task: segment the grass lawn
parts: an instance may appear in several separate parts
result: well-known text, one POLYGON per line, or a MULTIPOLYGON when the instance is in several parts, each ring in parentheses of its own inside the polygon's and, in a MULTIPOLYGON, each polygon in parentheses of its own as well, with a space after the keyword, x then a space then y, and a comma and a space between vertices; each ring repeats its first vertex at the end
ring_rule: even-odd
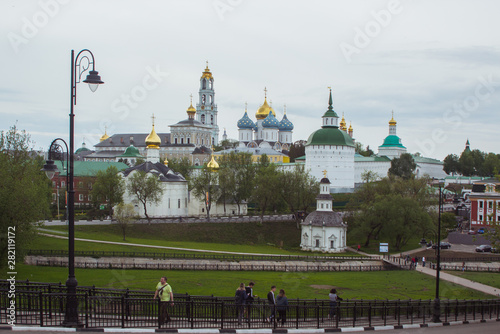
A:
MULTIPOLYGON (((153 291, 161 276, 166 275, 175 293, 188 293, 192 295, 202 295, 233 296, 236 289, 240 282, 247 284, 251 280, 256 283, 254 291, 259 296, 265 298, 271 285, 276 285, 279 289, 284 288, 289 298, 322 299, 327 299, 329 290, 333 287, 337 288, 342 298, 351 299, 434 299, 435 281, 432 277, 413 271, 353 272, 317 272, 267 272, 233 271, 229 272, 221 271, 177 271, 133 270, 85 269, 77 268, 75 272, 79 286, 93 286, 115 288, 127 288, 153 291)), ((67 268, 45 267, 28 266, 23 264, 16 265, 18 281, 28 279, 33 282, 65 282, 68 274, 67 268)), ((491 299, 491 296, 447 282, 442 281, 440 285, 442 298, 457 299, 491 299)))
MULTIPOLYGON (((158 246, 249 253, 296 255, 334 256, 334 254, 313 253, 301 251, 298 246, 300 242, 300 233, 294 222, 273 222, 264 224, 250 223, 228 223, 158 224, 141 224, 131 225, 127 233, 126 241, 123 241, 122 233, 117 225, 95 225, 75 226, 75 237, 79 238, 152 245, 158 246), (234 235, 248 235, 248 237, 235 239, 234 235)), ((127 246, 117 246, 76 241, 75 250, 102 250, 156 252, 167 252, 185 253, 186 251, 145 248, 135 248, 127 246)), ((50 238, 42 236, 35 240, 30 248, 35 249, 67 249, 67 240, 50 238), (51 240, 59 240, 52 243, 51 240)), ((44 228, 43 233, 51 233, 47 230, 55 231, 53 235, 60 235, 67 230, 67 226, 49 226, 44 228)), ((337 254, 341 256, 360 256, 350 252, 337 254)))
POLYGON ((487 285, 498 288, 500 289, 500 273, 475 272, 448 271, 447 272, 447 273, 467 279, 481 283, 487 285))

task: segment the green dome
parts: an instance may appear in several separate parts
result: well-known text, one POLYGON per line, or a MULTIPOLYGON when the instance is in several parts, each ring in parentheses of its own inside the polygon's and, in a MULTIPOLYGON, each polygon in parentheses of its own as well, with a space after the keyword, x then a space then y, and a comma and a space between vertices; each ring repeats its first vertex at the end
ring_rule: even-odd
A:
POLYGON ((142 157, 142 155, 140 154, 138 149, 132 145, 130 145, 125 151, 122 155, 118 156, 121 157, 142 157))
POLYGON ((352 138, 345 132, 341 130, 337 127, 325 127, 312 133, 309 137, 307 142, 305 146, 314 145, 335 145, 348 146, 355 147, 354 142, 352 138))
POLYGON ((380 147, 395 147, 406 148, 401 143, 401 141, 399 137, 395 135, 390 135, 386 137, 383 143, 380 147))

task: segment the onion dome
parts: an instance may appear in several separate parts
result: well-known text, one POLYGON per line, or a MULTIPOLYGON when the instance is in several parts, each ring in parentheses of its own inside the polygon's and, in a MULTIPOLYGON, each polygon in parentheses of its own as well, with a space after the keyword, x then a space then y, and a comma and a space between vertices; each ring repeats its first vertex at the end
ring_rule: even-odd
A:
POLYGON ((102 137, 101 135, 100 142, 102 142, 109 138, 109 137, 106 132, 106 131, 105 129, 105 133, 102 137))
POLYGON ((191 102, 189 108, 188 107, 187 112, 189 119, 194 119, 196 113, 196 109, 193 107, 192 102, 192 95, 190 96, 191 98, 191 102))
POLYGON ((168 163, 169 163, 167 159, 167 157, 165 157, 164 164, 164 165, 168 167, 168 163))
POLYGON ((392 117, 390 121, 389 120, 389 125, 394 126, 398 123, 394 120, 393 114, 394 114, 392 111, 392 117))
POLYGON ((265 98, 265 100, 261 107, 258 110, 255 115, 258 120, 265 119, 268 115, 272 113, 275 117, 276 115, 275 111, 271 108, 267 102, 267 98, 265 98))
POLYGON ((346 122, 343 114, 342 119, 340 123, 340 129, 344 131, 347 131, 346 122))
POLYGON ((83 142, 82 145, 82 147, 76 150, 75 153, 76 154, 78 154, 86 151, 90 151, 86 146, 85 142, 83 142))
POLYGON ((265 128, 279 128, 279 122, 273 114, 274 113, 269 113, 262 123, 262 126, 265 128))
POLYGON ((279 126, 279 130, 282 131, 292 131, 294 128, 293 123, 287 119, 286 113, 285 113, 282 120, 280 121, 279 126))
POLYGON ((212 74, 209 69, 208 66, 208 60, 207 63, 206 68, 202 74, 201 80, 202 79, 204 78, 209 79, 213 79, 212 74))
POLYGON ((155 148, 159 149, 161 143, 161 139, 160 138, 156 133, 154 127, 154 122, 153 124, 151 133, 147 136, 145 141, 147 148, 155 148))
POLYGON ((212 150, 211 159, 207 164, 207 168, 211 169, 209 170, 214 170, 219 168, 219 164, 215 160, 213 154, 213 147, 212 145, 212 150))
POLYGON ((240 129, 253 129, 255 126, 254 122, 248 117, 247 111, 245 111, 244 115, 237 123, 237 127, 240 129))
POLYGON ((120 157, 142 157, 142 155, 140 154, 138 149, 132 145, 130 145, 120 157))
POLYGON ((350 124, 348 131, 349 133, 353 132, 352 124, 350 124))

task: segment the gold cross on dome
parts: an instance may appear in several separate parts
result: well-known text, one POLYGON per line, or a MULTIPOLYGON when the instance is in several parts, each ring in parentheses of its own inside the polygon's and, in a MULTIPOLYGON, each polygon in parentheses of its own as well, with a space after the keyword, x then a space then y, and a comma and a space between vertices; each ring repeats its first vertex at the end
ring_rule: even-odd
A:
POLYGON ((330 86, 326 87, 331 91, 332 87, 330 86))
POLYGON ((247 102, 245 102, 245 111, 247 111, 247 102))
POLYGON ((265 94, 265 98, 267 98, 267 89, 265 86, 264 90, 265 94))
POLYGON ((154 127, 155 117, 153 112, 151 119, 152 117, 152 123, 154 127))
POLYGON ((323 172, 325 178, 326 178, 327 172, 326 168, 323 172))
POLYGON ((190 95, 191 105, 192 103, 192 99, 193 95, 191 93, 190 95))

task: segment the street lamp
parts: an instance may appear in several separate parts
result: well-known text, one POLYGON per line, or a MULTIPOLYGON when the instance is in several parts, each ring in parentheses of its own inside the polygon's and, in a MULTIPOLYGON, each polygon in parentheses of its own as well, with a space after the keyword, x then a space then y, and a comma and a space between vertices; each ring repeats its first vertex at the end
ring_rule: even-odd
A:
MULTIPOLYGON (((61 138, 56 138, 58 139, 53 140, 49 148, 48 155, 48 159, 43 167, 41 171, 45 172, 48 178, 52 180, 55 175, 59 171, 57 167, 54 163, 55 158, 59 158, 62 162, 63 151, 62 153, 63 148, 61 144, 56 143, 59 141, 63 142, 66 149, 64 154, 66 155, 66 171, 68 170, 68 165, 69 161, 68 156, 69 152, 67 143, 61 138)), ((59 185, 57 185, 57 194, 56 198, 57 202, 58 218, 59 216, 59 195, 60 197, 59 190, 59 185)), ((66 191, 68 191, 68 174, 66 173, 66 191)))
MULTIPOLYGON (((79 52, 75 59, 74 50, 71 50, 71 74, 70 97, 70 115, 69 140, 70 144, 68 153, 69 157, 68 182, 68 257, 68 265, 69 271, 68 280, 66 281, 67 295, 65 319, 62 325, 68 327, 81 327, 78 317, 78 302, 76 292, 77 282, 74 271, 74 175, 74 105, 76 105, 76 88, 84 73, 88 71, 89 73, 83 82, 88 83, 92 93, 96 90, 99 85, 104 83, 95 69, 95 60, 91 50, 84 49, 79 52)), ((53 175, 55 166, 49 155, 49 159, 43 169, 53 175)))
POLYGON ((434 307, 433 322, 437 323, 441 322, 440 317, 440 305, 439 290, 440 268, 440 260, 441 240, 440 242, 441 236, 441 223, 442 199, 442 189, 441 182, 439 182, 439 197, 438 216, 438 220, 437 243, 437 256, 436 279, 436 289, 435 294, 434 307))

